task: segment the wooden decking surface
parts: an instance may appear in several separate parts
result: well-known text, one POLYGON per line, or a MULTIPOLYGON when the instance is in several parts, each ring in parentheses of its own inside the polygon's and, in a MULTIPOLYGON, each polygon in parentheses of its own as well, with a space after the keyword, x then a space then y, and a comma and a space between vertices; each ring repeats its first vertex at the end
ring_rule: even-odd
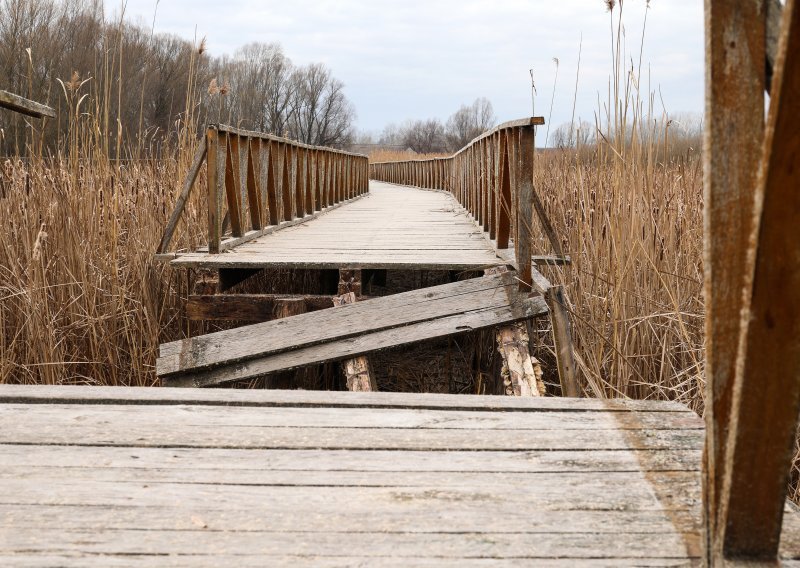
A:
POLYGON ((239 245, 225 253, 213 255, 200 252, 185 254, 171 262, 177 266, 200 266, 212 268, 257 267, 338 268, 343 266, 355 268, 431 269, 454 270, 476 269, 505 264, 496 254, 494 248, 462 207, 447 193, 371 181, 369 194, 310 220, 288 227, 239 245))
MULTIPOLYGON (((655 566, 696 564, 700 553, 700 459, 703 440, 702 421, 675 403, 367 393, 1 386, 0 391, 0 454, 3 460, 0 505, 0 566, 170 566, 175 565, 448 566, 655 566)), ((788 514, 787 530, 797 535, 795 514, 788 514)), ((784 545, 787 555, 798 548, 792 536, 784 545)))

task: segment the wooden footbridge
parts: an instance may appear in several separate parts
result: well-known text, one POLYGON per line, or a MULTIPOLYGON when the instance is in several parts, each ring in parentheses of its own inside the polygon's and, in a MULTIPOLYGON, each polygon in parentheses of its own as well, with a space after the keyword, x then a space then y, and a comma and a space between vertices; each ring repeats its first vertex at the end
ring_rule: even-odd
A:
POLYGON ((569 566, 800 565, 800 516, 785 499, 800 407, 800 269, 795 228, 800 225, 800 190, 795 176, 800 157, 800 12, 796 0, 786 1, 777 56, 769 46, 765 15, 755 3, 709 0, 706 194, 707 420, 672 402, 587 399, 576 369, 563 291, 544 277, 540 266, 568 262, 533 184, 535 118, 505 123, 446 159, 370 164, 366 157, 218 125, 208 127, 157 252, 160 259, 203 275, 185 307, 190 319, 227 323, 227 329, 163 344, 156 368, 163 385, 178 388, 0 387, 0 450, 4 493, 0 503, 0 566, 347 565, 569 566), (381 351, 481 330, 493 330, 502 362, 492 396, 380 392, 369 360, 381 351), (334 364, 350 392, 195 388, 239 383, 334 364), (185 203, 202 187, 208 212, 207 243, 197 250, 169 252, 185 203), (527 329, 534 318, 550 318, 559 384, 544 392, 527 329), (386 293, 391 275, 423 271, 439 274, 438 285, 386 293), (263 289, 277 272, 314 281, 314 292, 263 289), (542 231, 552 250, 531 250, 533 231, 542 231), (765 86, 771 94, 767 125, 761 124, 765 86), (765 83, 764 60, 772 77, 765 83))

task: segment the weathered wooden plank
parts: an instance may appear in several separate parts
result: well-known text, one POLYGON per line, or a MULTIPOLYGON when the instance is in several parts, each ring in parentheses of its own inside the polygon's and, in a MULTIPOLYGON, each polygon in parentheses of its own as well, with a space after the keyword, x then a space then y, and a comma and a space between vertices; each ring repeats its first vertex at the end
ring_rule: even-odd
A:
MULTIPOLYGON (((700 450, 704 438, 701 430, 639 430, 622 433, 616 430, 533 431, 527 430, 508 430, 501 436, 476 429, 319 428, 307 427, 271 428, 234 424, 221 428, 186 419, 155 434, 158 425, 134 420, 130 423, 111 421, 99 414, 85 415, 81 421, 49 420, 36 420, 37 427, 22 430, 14 426, 22 419, 17 413, 1 412, 0 417, 0 444, 75 445, 157 447, 233 448, 251 449, 330 449, 460 451, 491 450, 523 451, 534 450, 580 450, 588 447, 600 450, 700 450)), ((26 414, 25 420, 32 422, 35 418, 26 414)))
POLYGON ((31 420, 58 422, 64 424, 89 420, 96 423, 119 416, 119 420, 136 420, 141 424, 156 427, 166 419, 176 426, 201 420, 209 428, 229 426, 233 423, 262 428, 334 428, 476 430, 530 430, 536 432, 551 430, 558 432, 564 430, 702 430, 702 421, 692 412, 640 412, 608 413, 589 411, 556 411, 532 413, 415 409, 384 409, 378 412, 370 408, 280 408, 267 410, 259 407, 223 408, 216 406, 192 406, 174 405, 163 407, 128 405, 46 404, 32 409, 23 404, 5 404, 0 410, 4 413, 31 413, 31 420))
POLYGON ((327 340, 323 343, 304 346, 264 356, 253 357, 233 363, 226 363, 197 370, 181 371, 161 376, 164 386, 207 386, 256 377, 277 371, 349 358, 426 340, 462 334, 470 331, 526 319, 546 313, 546 304, 537 298, 518 306, 485 308, 468 312, 370 332, 365 334, 327 340))
POLYGON ((12 531, 3 531, 10 545, 6 550, 56 553, 68 549, 93 555, 114 553, 132 556, 146 554, 171 555, 207 555, 246 550, 268 564, 270 558, 292 555, 313 556, 338 556, 344 551, 351 555, 376 562, 385 557, 405 558, 410 562, 419 557, 458 558, 466 557, 511 558, 520 561, 552 557, 563 557, 565 548, 569 547, 571 558, 602 558, 611 546, 623 558, 651 557, 661 555, 674 558, 690 558, 699 556, 699 537, 695 535, 681 535, 675 532, 661 534, 655 539, 644 539, 642 535, 621 533, 616 535, 584 534, 579 538, 570 533, 549 533, 535 539, 524 533, 497 533, 437 534, 436 538, 406 533, 380 533, 376 532, 352 533, 324 532, 314 533, 312 538, 301 531, 271 531, 247 533, 214 532, 198 528, 185 531, 108 530, 100 533, 66 529, 58 533, 59 540, 44 539, 32 532, 16 534, 12 531))
POLYGON ((161 376, 191 368, 201 368, 265 355, 299 347, 317 344, 332 339, 342 339, 367 333, 474 310, 518 305, 523 310, 520 299, 511 290, 514 284, 513 272, 503 275, 478 278, 394 295, 301 316, 280 322, 271 322, 224 331, 162 345, 158 368, 161 376))
MULTIPOLYGON (((598 450, 508 452, 504 451, 458 452, 395 451, 327 450, 278 450, 204 449, 201 453, 191 448, 138 448, 135 453, 124 447, 60 446, 41 446, 1 445, 0 449, 9 462, 21 471, 40 469, 104 469, 110 476, 117 470, 135 471, 144 469, 175 470, 175 476, 181 476, 183 471, 223 469, 233 476, 238 471, 249 472, 254 469, 332 472, 340 470, 371 472, 392 472, 409 471, 445 474, 452 472, 495 473, 596 473, 625 472, 700 471, 701 450, 642 450, 638 451, 598 450)), ((13 469, 3 468, 10 475, 13 469)))
POLYGON ((219 246, 221 234, 220 225, 221 221, 220 190, 219 176, 220 178, 219 165, 220 160, 219 151, 219 136, 216 130, 209 128, 206 133, 207 158, 206 162, 207 166, 208 223, 208 251, 211 255, 219 253, 219 246))
POLYGON ((531 412, 562 410, 575 410, 619 413, 634 410, 652 412, 682 412, 693 414, 689 409, 679 403, 667 401, 614 399, 603 400, 589 399, 543 398, 530 399, 488 396, 471 396, 428 393, 354 393, 336 392, 241 390, 221 389, 208 390, 186 389, 159 389, 131 387, 20 385, 2 384, 0 388, 0 404, 50 404, 57 403, 84 404, 185 405, 220 406, 290 407, 341 407, 450 409, 531 412))
POLYGON ((7 109, 36 118, 55 118, 56 114, 54 109, 45 105, 39 103, 22 97, 4 90, 0 90, 0 107, 7 109))
POLYGON ((729 326, 741 320, 741 336, 732 399, 732 408, 723 471, 726 477, 718 501, 718 534, 715 550, 727 558, 774 560, 778 554, 783 513, 795 445, 800 404, 800 258, 796 228, 800 226, 800 184, 797 177, 800 153, 800 7, 795 0, 788 0, 784 9, 784 20, 772 88, 763 162, 755 196, 755 221, 748 245, 743 314, 717 314, 721 318, 730 318, 729 326))
POLYGON ((560 383, 563 397, 581 397, 582 393, 578 380, 578 372, 574 354, 569 314, 565 304, 566 300, 561 287, 548 286, 543 293, 548 306, 552 327, 552 333, 560 383))

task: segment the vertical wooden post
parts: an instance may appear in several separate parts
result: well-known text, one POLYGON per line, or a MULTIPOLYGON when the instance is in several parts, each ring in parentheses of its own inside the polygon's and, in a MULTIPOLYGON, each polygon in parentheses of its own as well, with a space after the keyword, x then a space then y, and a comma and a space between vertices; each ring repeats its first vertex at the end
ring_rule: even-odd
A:
POLYGON ((290 221, 293 219, 294 207, 293 189, 292 182, 293 179, 291 150, 289 144, 282 144, 283 163, 281 187, 282 205, 283 214, 282 221, 290 221))
POLYGON ((220 252, 220 218, 221 214, 219 204, 218 159, 218 143, 219 133, 216 127, 209 127, 206 134, 207 138, 207 178, 208 200, 208 245, 209 253, 216 254, 220 252))
POLYGON ((569 315, 565 305, 563 290, 560 286, 552 286, 545 291, 544 297, 549 308, 556 359, 562 392, 562 396, 575 398, 582 395, 577 378, 577 369, 574 356, 574 351, 570 327, 569 315))
POLYGON ((762 163, 754 201, 755 221, 744 241, 747 245, 746 268, 743 272, 743 315, 740 320, 735 313, 714 314, 742 322, 732 395, 725 459, 721 469, 724 474, 722 490, 716 503, 717 534, 713 545, 717 560, 721 559, 743 559, 773 562, 777 561, 783 514, 800 410, 800 252, 798 248, 798 228, 800 224, 800 180, 797 176, 800 163, 800 9, 796 0, 788 0, 785 6, 777 59, 772 83, 770 107, 762 163))
POLYGON ((726 446, 731 420, 734 379, 739 340, 747 242, 751 231, 754 193, 763 137, 765 50, 765 17, 763 1, 741 2, 737 0, 706 0, 706 99, 704 169, 704 255, 706 315, 706 365, 707 387, 705 416, 707 425, 706 442, 705 510, 708 540, 707 544, 708 562, 722 554, 722 535, 724 528, 721 497, 724 479, 730 473, 725 464, 726 446))
POLYGON ((224 134, 226 139, 225 182, 225 190, 227 199, 228 211, 232 234, 235 238, 243 235, 241 219, 241 196, 239 186, 240 178, 238 136, 229 133, 224 134))
POLYGON ((251 225, 254 230, 261 230, 263 227, 263 218, 261 188, 257 175, 256 158, 260 156, 260 139, 249 139, 247 146, 247 179, 246 179, 249 208, 251 219, 251 225))
POLYGON ((515 237, 515 250, 520 290, 530 289, 532 285, 532 256, 531 252, 532 238, 531 230, 533 197, 534 131, 534 127, 521 127, 519 134, 519 174, 517 179, 518 183, 514 208, 517 210, 517 217, 515 237))

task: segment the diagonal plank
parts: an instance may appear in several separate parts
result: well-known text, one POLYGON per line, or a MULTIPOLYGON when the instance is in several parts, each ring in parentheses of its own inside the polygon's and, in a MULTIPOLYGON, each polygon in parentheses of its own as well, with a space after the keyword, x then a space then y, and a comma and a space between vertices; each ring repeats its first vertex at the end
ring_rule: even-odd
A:
MULTIPOLYGON (((457 333, 527 318, 547 312, 541 297, 530 298, 516 292, 513 272, 502 275, 479 278, 410 292, 249 326, 234 329, 162 345, 157 367, 159 377, 168 378, 191 371, 195 372, 279 354, 329 342, 350 339, 403 327, 463 315, 464 323, 452 319, 430 331, 428 336, 420 327, 415 328, 413 341, 457 333)), ((396 337, 394 345, 409 343, 402 337, 396 337)), ((390 340, 382 345, 391 346, 390 340)))

